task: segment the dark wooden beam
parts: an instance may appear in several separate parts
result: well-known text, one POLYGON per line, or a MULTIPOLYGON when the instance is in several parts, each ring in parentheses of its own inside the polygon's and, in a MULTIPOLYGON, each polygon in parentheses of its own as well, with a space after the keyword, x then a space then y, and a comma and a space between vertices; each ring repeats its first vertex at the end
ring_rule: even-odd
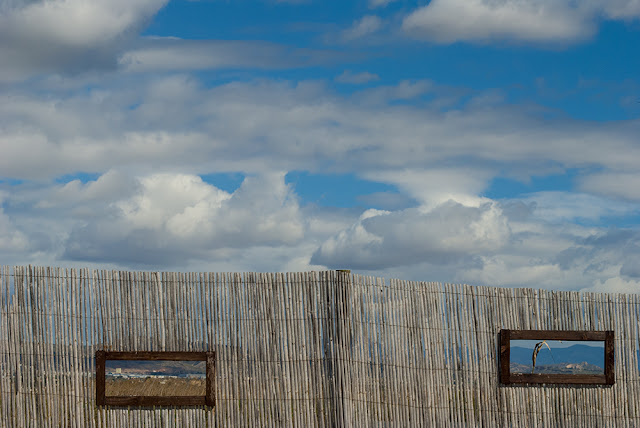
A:
POLYGON ((95 355, 96 365, 96 405, 101 406, 206 406, 215 407, 215 386, 216 352, 181 352, 128 351, 124 352, 98 350, 95 355), (106 360, 166 361, 206 361, 206 380, 205 395, 201 396, 106 396, 106 360))
POLYGON ((207 352, 184 352, 180 351, 174 352, 164 352, 142 351, 125 352, 105 351, 105 356, 107 360, 152 360, 156 361, 158 360, 181 361, 207 361, 207 352))
POLYGON ((105 399, 106 365, 105 351, 96 351, 95 359, 96 373, 96 404, 99 406, 103 406, 106 404, 105 399))
POLYGON ((605 369, 606 385, 613 385, 615 382, 615 364, 614 341, 614 331, 607 331, 605 341, 605 369))
POLYGON ((557 340, 580 341, 604 341, 606 337, 606 331, 577 331, 555 330, 509 330, 511 340, 557 340))
POLYGON ((595 385, 611 385, 615 384, 614 331, 577 331, 555 330, 516 330, 502 329, 499 334, 500 346, 500 382, 505 385, 518 384, 572 384, 595 385), (600 375, 586 374, 540 374, 510 373, 510 344, 511 340, 536 340, 540 341, 547 340, 586 341, 604 341, 604 374, 600 375))
POLYGON ((500 336, 500 381, 504 384, 510 384, 510 336, 511 330, 501 330, 499 334, 500 336))
POLYGON ((207 352, 206 375, 206 391, 205 396, 206 400, 205 404, 210 407, 215 407, 215 389, 216 369, 216 365, 215 352, 207 352))
POLYGON ((202 406, 206 405, 206 396, 107 396, 105 405, 110 406, 202 406))

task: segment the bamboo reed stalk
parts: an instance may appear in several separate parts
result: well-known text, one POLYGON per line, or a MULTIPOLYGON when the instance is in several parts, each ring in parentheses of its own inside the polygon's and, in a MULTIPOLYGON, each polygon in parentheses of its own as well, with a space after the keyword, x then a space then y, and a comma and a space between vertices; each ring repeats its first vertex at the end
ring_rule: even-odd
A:
POLYGON ((640 426, 640 392, 638 350, 640 342, 640 296, 630 295, 500 288, 390 280, 333 271, 277 274, 167 273, 0 266, 0 426, 42 427, 279 426, 559 426, 640 426), (139 409, 95 407, 95 350, 216 351, 215 408, 160 407, 139 409), (498 383, 498 330, 518 329, 615 330, 615 386, 565 386, 507 387, 498 383))

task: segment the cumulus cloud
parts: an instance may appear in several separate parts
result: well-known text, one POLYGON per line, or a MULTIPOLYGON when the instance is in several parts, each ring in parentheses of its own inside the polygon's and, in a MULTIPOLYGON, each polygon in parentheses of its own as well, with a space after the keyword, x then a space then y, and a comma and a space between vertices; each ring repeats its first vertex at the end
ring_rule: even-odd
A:
POLYGON ((624 203, 614 203, 609 200, 557 192, 549 199, 549 193, 541 192, 520 200, 507 200, 500 203, 507 218, 512 235, 509 244, 495 255, 481 255, 481 263, 477 268, 460 270, 455 276, 463 281, 506 286, 539 287, 572 290, 581 289, 597 280, 603 283, 615 277, 635 278, 637 273, 633 267, 640 256, 637 230, 581 225, 579 221, 588 218, 594 220, 599 216, 617 216, 632 215, 637 208, 624 203), (524 205, 517 208, 520 203, 524 205))
POLYGON ((558 265, 541 260, 528 260, 522 257, 516 257, 503 255, 498 257, 481 256, 479 266, 461 270, 456 275, 456 280, 472 284, 485 284, 495 286, 570 289, 575 285, 574 281, 568 284, 564 281, 568 275, 558 265))
POLYGON ((606 281, 596 280, 592 286, 581 289, 582 292, 617 293, 640 293, 640 281, 631 279, 626 279, 617 276, 604 280, 606 281))
POLYGON ((161 262, 179 264, 191 258, 202 258, 211 251, 258 246, 277 246, 294 244, 303 237, 303 224, 296 198, 285 184, 283 174, 246 178, 241 187, 232 194, 223 191, 203 182, 199 177, 181 174, 157 174, 139 178, 139 191, 134 196, 112 203, 118 208, 117 213, 74 226, 66 242, 63 258, 73 260, 108 260, 126 264, 151 264, 161 262))
POLYGON ((538 174, 552 163, 555 168, 591 167, 609 169, 640 170, 640 148, 636 143, 640 124, 635 122, 594 123, 577 120, 540 119, 517 107, 500 105, 467 106, 446 111, 434 109, 419 97, 433 90, 434 85, 427 81, 403 82, 362 91, 345 98, 328 91, 322 83, 260 81, 244 83, 236 82, 208 88, 192 77, 176 75, 168 77, 140 80, 135 88, 110 87, 61 95, 37 95, 18 92, 0 95, 0 144, 3 148, 0 169, 6 176, 27 179, 47 179, 73 171, 105 172, 116 164, 125 169, 144 169, 151 162, 158 168, 197 173, 212 171, 265 172, 269 170, 321 170, 330 165, 334 171, 358 171, 374 180, 385 180, 416 189, 423 187, 445 194, 458 187, 462 176, 455 171, 463 170, 468 178, 462 190, 469 194, 480 193, 496 168, 512 174, 538 174), (453 171, 456 178, 433 180, 427 175, 439 169, 453 171), (398 171, 416 171, 416 179, 399 177, 398 171))
MULTIPOLYGON (((639 277, 640 246, 637 232, 627 229, 610 229, 567 222, 582 208, 568 197, 559 196, 545 202, 545 193, 530 195, 523 199, 496 201, 469 198, 470 204, 448 201, 438 205, 424 205, 392 211, 368 210, 356 220, 346 211, 342 214, 334 209, 302 207, 280 173, 249 177, 236 192, 225 192, 192 175, 169 173, 134 176, 118 171, 110 171, 94 180, 85 183, 76 180, 42 188, 22 185, 6 194, 6 212, 0 215, 0 236, 5 246, 1 252, 21 260, 50 260, 55 264, 74 262, 151 269, 169 269, 175 266, 198 270, 300 270, 328 268, 347 268, 376 275, 493 285, 580 289, 618 277, 630 284, 639 277), (548 215, 546 203, 555 204, 560 215, 548 215)), ((624 203, 619 207, 601 211, 601 215, 624 215, 624 203)))
POLYGON ((636 0, 589 0, 585 2, 585 7, 589 8, 592 10, 601 11, 607 18, 628 20, 640 17, 640 1, 636 0))
POLYGON ((4 58, 0 79, 15 80, 43 72, 72 71, 95 68, 114 67, 117 54, 124 40, 135 35, 149 19, 162 7, 166 4, 167 0, 39 0, 26 2, 3 2, 0 6, 0 57, 4 58))
POLYGON ((453 202, 447 202, 427 212, 412 208, 397 212, 367 211, 354 225, 323 243, 311 259, 313 263, 333 266, 346 264, 355 268, 371 270, 394 266, 408 265, 427 260, 432 264, 453 263, 465 259, 469 259, 482 253, 486 254, 495 252, 508 242, 510 233, 507 223, 499 208, 494 204, 488 203, 479 207, 469 207, 453 202))
POLYGON ((85 207, 83 208, 95 207, 95 204, 100 204, 104 201, 112 201, 131 196, 140 190, 140 183, 132 177, 115 170, 110 170, 93 181, 85 183, 78 179, 70 181, 61 186, 52 188, 47 194, 43 195, 41 200, 36 204, 36 208, 50 209, 61 208, 66 210, 72 207, 85 207))
MULTIPOLYGON (((116 81, 81 90, 45 91, 35 94, 16 89, 0 95, 0 169, 5 176, 25 179, 30 185, 10 186, 4 209, 5 230, 18 231, 23 242, 17 260, 50 260, 57 262, 111 263, 115 266, 177 266, 208 270, 343 267, 381 275, 500 285, 524 285, 576 289, 614 277, 635 278, 634 261, 640 251, 632 245, 605 246, 595 238, 606 236, 606 228, 598 226, 599 218, 632 215, 638 210, 632 201, 611 201, 589 186, 580 187, 584 193, 535 193, 515 200, 493 201, 481 196, 498 172, 520 177, 573 167, 580 171, 640 170, 637 121, 596 123, 577 120, 544 118, 494 97, 482 102, 463 102, 447 110, 431 105, 438 88, 429 81, 409 81, 359 91, 344 97, 327 89, 324 82, 249 81, 207 87, 190 75, 147 78, 128 73, 136 87, 116 81), (395 185, 403 196, 374 206, 390 211, 356 212, 316 211, 300 204, 278 171, 298 170, 355 172, 362 178, 395 185), (196 175, 213 171, 254 173, 235 193, 225 192, 201 181, 196 175), (80 171, 99 175, 94 181, 49 185, 55 177, 80 171)), ((380 194, 371 196, 382 201, 388 195, 380 194)))
POLYGON ((26 183, 9 185, 0 193, 6 212, 0 207, 0 252, 5 264, 32 262, 42 264, 67 265, 80 262, 86 265, 110 268, 181 269, 231 271, 316 270, 326 267, 310 264, 311 255, 318 244, 353 222, 353 213, 300 206, 294 190, 284 183, 284 173, 270 173, 246 177, 240 187, 231 192, 224 191, 204 181, 197 175, 170 172, 133 175, 119 170, 111 170, 93 180, 86 181, 72 180, 65 183, 26 183))
POLYGON ((352 26, 342 32, 342 39, 345 41, 352 41, 372 34, 376 32, 382 28, 382 20, 378 16, 372 15, 367 15, 358 20, 354 22, 352 26))
POLYGON ((168 0, 37 0, 25 2, 3 2, 0 6, 0 56, 3 60, 0 69, 0 81, 18 81, 54 73, 77 76, 83 73, 122 70, 130 72, 150 72, 253 67, 270 69, 275 68, 308 66, 335 60, 342 54, 327 51, 295 48, 259 41, 189 40, 170 37, 139 37, 139 33, 155 14, 166 4, 168 0))
POLYGON ((633 214, 632 207, 624 203, 615 203, 589 214, 579 214, 589 210, 589 205, 604 207, 608 201, 593 197, 587 202, 570 194, 548 196, 545 192, 530 195, 525 198, 496 201, 478 199, 467 204, 453 201, 390 211, 370 210, 355 222, 321 244, 314 253, 311 262, 334 268, 347 266, 376 275, 411 277, 422 281, 427 271, 430 280, 453 281, 481 285, 545 288, 572 290, 584 288, 596 281, 604 284, 611 278, 622 278, 629 283, 640 277, 640 270, 636 268, 640 259, 638 232, 631 229, 615 229, 598 226, 586 226, 573 222, 577 218, 633 214), (555 211, 550 212, 549 203, 555 205, 555 211))
POLYGON ((365 175, 370 179, 394 184, 420 203, 423 209, 429 209, 451 201, 470 206, 479 206, 488 200, 477 196, 486 186, 491 175, 488 171, 478 168, 459 169, 454 167, 445 169, 436 166, 428 169, 406 169, 371 172, 365 175))
MULTIPOLYGON (((0 97, 0 169, 3 177, 26 180, 20 184, 0 183, 0 254, 6 262, 82 263, 159 269, 232 270, 297 270, 343 268, 384 275, 495 285, 634 292, 640 277, 640 238, 636 230, 603 227, 601 218, 638 215, 640 157, 638 121, 590 122, 563 117, 558 119, 510 103, 500 90, 460 97, 425 79, 371 87, 379 75, 347 70, 334 78, 335 83, 370 84, 346 95, 328 90, 326 81, 245 80, 219 84, 202 82, 188 72, 195 70, 259 68, 265 70, 315 65, 337 58, 337 53, 290 48, 263 42, 195 40, 137 36, 146 23, 167 0, 24 0, 0 2, 0 80, 11 81, 49 73, 64 74, 4 87, 0 97), (321 208, 303 204, 285 181, 283 171, 350 172, 362 178, 394 185, 399 191, 361 195, 358 200, 384 210, 321 208), (481 196, 498 173, 525 178, 552 169, 561 170, 577 169, 579 192, 540 192, 500 202, 481 196), (237 190, 227 192, 203 181, 198 175, 213 172, 240 172, 249 175, 237 190), (125 71, 92 78, 68 79, 89 69, 125 71), (61 176, 86 171, 92 179, 57 181, 61 176)), ((405 17, 402 29, 412 36, 438 43, 503 41, 547 44, 576 42, 593 36, 602 20, 633 20, 640 16, 639 0, 433 0, 405 17)), ((388 25, 380 16, 366 15, 335 36, 343 42, 361 42, 381 33, 388 25)), ((369 8, 383 8, 395 0, 368 0, 369 8)))
POLYGON ((28 241, 25 235, 21 231, 17 230, 8 216, 4 212, 2 208, 2 193, 0 193, 0 254, 15 252, 21 252, 27 249, 28 245, 28 241))
POLYGON ((640 3, 636 0, 593 0, 577 2, 566 0, 433 0, 428 4, 421 7, 406 16, 402 24, 403 30, 413 37, 429 40, 438 43, 452 43, 460 41, 483 42, 502 40, 509 42, 528 42, 548 44, 576 42, 590 37, 597 32, 598 19, 634 19, 640 17, 640 3))
POLYGON ((3 32, 12 34, 18 39, 28 39, 40 41, 52 39, 66 45, 93 45, 116 38, 133 29, 138 29, 144 20, 149 18, 166 3, 166 0, 118 0, 85 2, 80 0, 51 0, 41 1, 20 2, 18 6, 2 8, 3 32))

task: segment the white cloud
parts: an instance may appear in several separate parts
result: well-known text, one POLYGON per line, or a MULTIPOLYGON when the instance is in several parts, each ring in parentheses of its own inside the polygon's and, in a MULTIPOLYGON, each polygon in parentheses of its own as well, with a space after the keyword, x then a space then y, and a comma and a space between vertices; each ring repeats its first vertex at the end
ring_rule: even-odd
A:
POLYGON ((559 223, 564 222, 572 222, 578 220, 598 220, 603 217, 608 216, 617 216, 626 215, 640 211, 640 205, 620 202, 614 203, 611 200, 588 194, 574 192, 549 191, 530 194, 521 199, 524 203, 533 203, 535 207, 536 218, 546 221, 559 223))
POLYGON ((64 258, 76 260, 111 260, 125 264, 170 262, 176 264, 194 258, 203 258, 212 251, 257 246, 276 246, 296 244, 304 235, 304 227, 296 198, 284 183, 284 174, 278 174, 246 178, 241 187, 232 194, 222 191, 202 181, 199 177, 181 174, 154 174, 139 179, 139 192, 134 196, 113 202, 118 209, 118 213, 73 226, 65 245, 64 258))
POLYGON ((447 202, 428 211, 412 208, 393 213, 373 211, 366 212, 354 225, 323 243, 311 259, 312 263, 322 264, 331 266, 346 265, 359 269, 374 270, 394 266, 410 265, 426 260, 436 264, 455 263, 463 259, 470 259, 479 254, 489 254, 498 250, 508 242, 510 234, 506 219, 495 204, 488 203, 478 207, 467 207, 454 202, 447 202))
POLYGON ((640 0, 587 0, 584 6, 597 10, 601 10, 605 16, 611 19, 620 19, 627 20, 640 17, 640 0))
POLYGON ((382 28, 382 20, 378 16, 372 15, 367 15, 354 22, 352 26, 342 32, 342 39, 345 41, 352 41, 373 34, 382 28))
POLYGON ((434 83, 428 80, 403 80, 394 85, 381 85, 373 87, 357 92, 354 96, 361 103, 367 105, 385 105, 394 101, 407 101, 418 98, 434 89, 434 83))
POLYGON ((411 187, 418 189, 425 180, 427 187, 444 195, 457 190, 459 180, 468 175, 468 194, 479 194, 497 168, 507 174, 537 174, 552 165, 556 168, 579 168, 588 167, 631 171, 640 170, 640 148, 634 143, 640 124, 630 122, 594 123, 568 119, 540 119, 526 111, 510 105, 469 106, 447 111, 434 110, 429 102, 420 100, 423 94, 435 93, 433 83, 426 81, 406 82, 359 92, 346 99, 328 91, 321 82, 235 82, 211 88, 204 87, 194 77, 178 76, 135 80, 135 87, 108 87, 70 93, 38 95, 17 92, 0 94, 0 144, 3 148, 0 168, 6 176, 27 179, 45 179, 78 171, 103 172, 118 164, 122 169, 148 170, 150 161, 159 169, 196 173, 215 171, 259 172, 300 169, 320 170, 330 164, 337 171, 354 171, 407 186, 396 172, 415 171, 420 174, 438 170, 452 170, 456 180, 417 177, 411 187))
POLYGON ((393 183, 413 198, 421 203, 421 207, 423 211, 440 205, 448 201, 453 201, 464 205, 477 207, 487 202, 488 199, 476 196, 486 187, 491 176, 488 171, 477 168, 458 169, 454 168, 440 168, 436 167, 426 169, 414 169, 392 170, 368 173, 364 176, 372 180, 389 183, 393 183))
POLYGON ((415 201, 410 197, 405 194, 388 191, 383 192, 376 192, 358 196, 357 200, 363 203, 367 206, 372 206, 384 209, 396 210, 409 207, 415 205, 415 201))
POLYGON ((582 292, 617 293, 640 293, 640 281, 631 279, 625 279, 617 276, 615 277, 609 278, 604 281, 600 280, 596 280, 592 286, 581 289, 582 292))
POLYGON ((154 15, 168 0, 94 0, 90 2, 79 0, 49 0, 41 1, 22 2, 19 7, 1 8, 1 15, 3 34, 11 34, 17 39, 37 41, 54 41, 61 44, 72 46, 93 46, 115 38, 133 29, 138 29, 144 20, 154 15))
POLYGON ((233 271, 264 270, 303 270, 324 268, 310 264, 311 255, 318 244, 353 221, 353 214, 319 210, 309 207, 301 208, 294 192, 284 181, 284 173, 273 173, 247 177, 238 189, 230 193, 205 182, 198 176, 176 173, 156 173, 135 176, 112 169, 91 182, 73 180, 64 184, 31 183, 7 186, 2 194, 6 207, 6 214, 0 207, 0 253, 5 263, 26 263, 67 265, 80 263, 110 268, 183 269, 233 271))
POLYGON ((313 65, 331 60, 339 55, 334 52, 292 48, 267 42, 251 41, 203 40, 188 40, 170 37, 151 37, 140 40, 135 47, 129 49, 118 58, 118 64, 124 71, 137 72, 184 71, 229 68, 278 69, 313 65))
POLYGON ((589 175, 580 179, 580 186, 583 190, 612 198, 621 198, 633 201, 640 201, 640 172, 604 172, 589 175))
POLYGON ((115 170, 110 170, 93 181, 84 183, 78 179, 73 180, 61 186, 51 189, 50 193, 38 202, 36 207, 49 209, 57 207, 83 206, 102 201, 111 201, 131 195, 139 190, 139 183, 132 178, 115 170))
POLYGON ((515 105, 504 105, 498 95, 445 110, 429 101, 439 88, 429 81, 402 82, 342 96, 327 90, 324 82, 251 81, 207 87, 193 77, 179 74, 160 78, 128 74, 126 78, 83 88, 40 91, 38 95, 16 89, 0 95, 0 168, 7 177, 27 179, 27 185, 9 186, 4 209, 4 230, 16 231, 24 242, 11 255, 17 262, 45 260, 54 264, 78 262, 118 266, 239 270, 330 267, 347 268, 380 275, 479 283, 573 289, 618 276, 637 279, 633 261, 640 255, 636 236, 626 228, 620 237, 599 226, 580 226, 580 222, 597 224, 601 217, 633 215, 637 205, 594 196, 596 188, 582 187, 586 193, 535 193, 516 200, 492 201, 481 196, 497 172, 522 177, 553 169, 640 171, 640 156, 636 142, 638 124, 632 121, 597 123, 568 119, 543 119, 515 105), (352 172, 365 179, 396 185, 406 203, 392 202, 378 207, 396 211, 370 212, 358 220, 359 212, 301 207, 279 172, 293 170, 352 172), (201 181, 196 174, 227 171, 255 174, 237 191, 230 194, 201 181), (53 178, 80 171, 101 174, 96 181, 48 185, 53 178))
POLYGON ((334 80, 340 83, 359 84, 369 83, 370 82, 379 80, 379 76, 375 74, 367 72, 354 73, 349 70, 345 70, 341 75, 337 76, 334 80))
MULTIPOLYGON (((208 270, 301 270, 342 267, 382 275, 500 285, 629 292, 638 289, 640 250, 638 231, 599 226, 600 218, 637 215, 640 183, 639 123, 635 121, 597 122, 548 117, 511 103, 497 90, 461 98, 425 79, 366 88, 346 95, 327 90, 327 81, 249 80, 216 85, 185 74, 191 70, 236 69, 273 69, 321 64, 338 57, 339 53, 298 49, 262 42, 138 38, 138 33, 167 0, 72 0, 0 1, 0 80, 21 80, 48 73, 63 73, 17 85, 4 85, 0 94, 0 169, 3 177, 25 179, 25 184, 1 184, 0 253, 5 263, 94 263, 102 266, 208 270), (401 191, 360 195, 359 200, 389 211, 303 207, 292 189, 285 184, 283 171, 295 170, 351 173, 373 181, 395 185, 401 191), (497 173, 525 178, 552 169, 577 169, 580 192, 541 192, 510 200, 493 201, 481 196, 497 173), (227 171, 250 174, 239 189, 229 193, 201 180, 197 174, 227 171), (95 181, 55 183, 54 178, 83 171, 99 175, 95 181), (96 75, 67 76, 96 69, 96 75), (103 69, 127 73, 100 74, 103 69), (582 171, 604 171, 582 177, 582 171)), ((602 19, 631 20, 640 16, 640 0, 434 0, 405 17, 402 28, 413 36, 439 43, 501 41, 544 44, 569 43, 591 37, 602 19)), ((388 24, 378 16, 368 14, 335 37, 354 42, 381 35, 388 24)), ((345 70, 334 82, 361 84, 380 80, 377 74, 345 70)), ((369 8, 385 7, 394 0, 368 0, 369 8)))
POLYGON ((572 290, 580 289, 596 281, 603 282, 621 276, 627 281, 640 279, 638 233, 632 229, 611 229, 595 226, 584 226, 574 223, 575 219, 596 218, 600 215, 624 215, 633 213, 633 206, 617 202, 606 208, 607 200, 581 195, 542 193, 530 195, 524 200, 513 199, 500 201, 477 200, 470 205, 450 201, 439 205, 422 205, 418 207, 389 212, 372 211, 321 244, 311 259, 312 263, 324 264, 331 268, 350 267, 362 273, 405 278, 463 282, 478 285, 545 288, 572 290), (595 208, 591 213, 587 212, 592 204, 595 208))
MULTIPOLYGON (((405 278, 463 282, 479 285, 525 286, 561 289, 580 289, 599 280, 603 284, 610 278, 621 277, 630 284, 640 277, 638 234, 632 231, 580 226, 569 222, 583 207, 569 196, 556 195, 544 202, 549 195, 544 193, 529 195, 526 199, 495 201, 479 199, 468 205, 451 201, 435 206, 424 205, 393 211, 367 210, 357 220, 347 213, 325 208, 300 207, 295 194, 285 185, 282 173, 250 177, 233 193, 222 191, 193 175, 166 173, 134 177, 118 171, 110 171, 94 181, 39 187, 21 185, 6 191, 6 212, 0 215, 0 239, 5 260, 60 264, 79 262, 106 266, 153 269, 238 270, 304 270, 325 268, 346 268, 362 273, 405 278), (559 215, 547 213, 546 204, 556 205, 559 215)), ((601 212, 625 214, 625 204, 601 212)), ((593 206, 603 206, 605 201, 592 201, 593 206)))
POLYGON ((0 9, 0 57, 4 58, 0 79, 7 80, 19 80, 33 74, 55 71, 73 71, 84 69, 114 67, 117 53, 124 40, 134 36, 157 11, 166 4, 167 0, 39 0, 27 2, 3 3, 0 9))
POLYGON ((415 37, 439 43, 451 43, 459 41, 484 42, 499 40, 510 42, 528 42, 548 44, 562 44, 571 43, 591 37, 597 30, 597 23, 600 17, 611 19, 632 19, 640 17, 640 3, 636 0, 592 0, 577 2, 569 0, 432 0, 430 3, 415 10, 404 19, 402 26, 403 30, 415 37))
POLYGON ((540 260, 532 260, 521 257, 502 255, 493 257, 481 257, 482 262, 480 267, 467 269, 457 273, 456 280, 472 284, 483 284, 495 286, 570 289, 575 283, 562 283, 568 274, 562 271, 558 265, 540 260))
POLYGON ((311 259, 312 263, 321 265, 344 266, 359 268, 364 266, 369 267, 380 258, 380 254, 379 246, 383 242, 383 238, 367 231, 361 222, 376 215, 384 215, 389 213, 387 212, 375 210, 369 210, 362 214, 359 220, 348 228, 342 231, 335 236, 325 241, 322 245, 313 255, 311 259))
POLYGON ((393 2, 398 1, 396 0, 369 0, 369 7, 372 8, 384 7, 393 2))
POLYGON ((27 249, 28 245, 28 241, 25 235, 21 231, 17 230, 9 217, 4 212, 2 208, 2 203, 3 195, 0 191, 0 254, 15 252, 21 252, 27 249))

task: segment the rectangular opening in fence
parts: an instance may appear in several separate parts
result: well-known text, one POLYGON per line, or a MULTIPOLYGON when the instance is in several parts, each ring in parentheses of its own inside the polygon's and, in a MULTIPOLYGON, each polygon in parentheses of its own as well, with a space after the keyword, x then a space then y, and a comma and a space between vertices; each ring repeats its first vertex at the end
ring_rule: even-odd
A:
POLYGON ((502 384, 595 384, 612 385, 614 381, 614 333, 610 331, 565 331, 543 330, 500 330, 500 376, 502 384))
POLYGON ((214 405, 215 352, 124 352, 96 351, 96 396, 98 405, 129 406, 181 406, 214 405))

